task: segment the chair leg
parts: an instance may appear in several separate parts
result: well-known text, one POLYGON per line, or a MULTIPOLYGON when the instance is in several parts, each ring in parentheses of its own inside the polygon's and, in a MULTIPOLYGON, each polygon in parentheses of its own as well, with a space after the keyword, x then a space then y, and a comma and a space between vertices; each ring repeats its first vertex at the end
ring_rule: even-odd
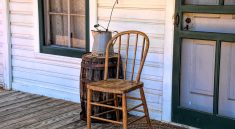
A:
MULTIPOLYGON (((118 99, 117 94, 114 94, 114 106, 116 107, 120 106, 118 104, 118 99)), ((116 114, 116 120, 119 121, 120 121, 120 117, 119 110, 115 110, 116 114)))
POLYGON ((91 104, 92 94, 92 90, 90 89, 88 89, 87 94, 87 129, 91 129, 91 104))
POLYGON ((147 123, 150 129, 152 128, 150 119, 148 110, 145 96, 143 88, 144 87, 140 88, 140 93, 143 105, 145 115, 147 123))
POLYGON ((124 94, 126 93, 122 94, 122 103, 123 117, 123 129, 128 129, 128 121, 127 108, 127 103, 126 94, 124 94))

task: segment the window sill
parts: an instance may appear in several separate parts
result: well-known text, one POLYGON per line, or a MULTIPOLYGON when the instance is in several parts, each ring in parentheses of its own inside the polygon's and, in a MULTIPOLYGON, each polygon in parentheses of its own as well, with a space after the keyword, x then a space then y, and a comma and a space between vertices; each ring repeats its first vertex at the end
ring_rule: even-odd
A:
POLYGON ((64 56, 68 57, 72 57, 81 58, 82 56, 83 55, 88 52, 80 50, 77 49, 69 48, 60 47, 50 46, 41 46, 40 49, 40 53, 50 54, 64 56))

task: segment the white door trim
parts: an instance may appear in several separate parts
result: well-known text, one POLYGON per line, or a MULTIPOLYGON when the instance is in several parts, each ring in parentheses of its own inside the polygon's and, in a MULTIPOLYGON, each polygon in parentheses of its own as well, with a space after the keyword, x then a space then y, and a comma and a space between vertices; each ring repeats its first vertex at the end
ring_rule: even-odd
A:
POLYGON ((173 58, 173 50, 174 32, 174 22, 175 4, 175 0, 166 0, 166 6, 165 30, 164 50, 164 66, 163 85, 163 98, 162 103, 163 101, 162 108, 162 120, 170 122, 171 121, 172 113, 172 76, 173 58))
POLYGON ((3 31, 3 41, 4 39, 3 46, 3 69, 4 67, 3 74, 4 88, 8 90, 10 90, 12 87, 12 69, 11 48, 10 27, 9 8, 9 0, 4 0, 2 1, 3 7, 3 31))

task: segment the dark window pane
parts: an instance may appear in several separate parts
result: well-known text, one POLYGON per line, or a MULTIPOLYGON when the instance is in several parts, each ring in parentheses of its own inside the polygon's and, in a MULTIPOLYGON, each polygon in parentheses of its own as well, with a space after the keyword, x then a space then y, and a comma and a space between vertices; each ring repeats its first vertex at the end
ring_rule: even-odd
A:
POLYGON ((85 0, 45 0, 45 25, 46 35, 45 33, 46 40, 46 44, 49 45, 54 45, 72 48, 77 48, 85 51, 86 45, 86 25, 85 20, 86 22, 85 11, 86 9, 85 0))
POLYGON ((51 40, 50 44, 62 46, 68 46, 68 17, 66 16, 55 15, 51 15, 50 18, 50 30, 51 40))
POLYGON ((85 4, 85 0, 72 0, 70 1, 71 3, 71 13, 74 14, 85 15, 85 9, 86 11, 85 4))
POLYGON ((59 13, 68 13, 68 0, 49 0, 49 8, 50 12, 59 13))
POLYGON ((71 16, 71 27, 72 41, 71 39, 72 43, 72 47, 76 48, 80 48, 85 49, 86 45, 85 46, 86 40, 85 42, 86 36, 85 21, 85 17, 83 16, 71 16))

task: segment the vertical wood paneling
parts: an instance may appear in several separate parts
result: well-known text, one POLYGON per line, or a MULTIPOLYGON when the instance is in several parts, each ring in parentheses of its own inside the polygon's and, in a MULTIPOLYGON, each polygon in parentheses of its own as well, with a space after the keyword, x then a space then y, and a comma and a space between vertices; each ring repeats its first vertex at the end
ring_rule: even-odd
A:
MULTIPOLYGON (((115 31, 119 31, 119 32, 127 30, 133 30, 133 29, 145 32, 149 36, 150 40, 150 48, 142 74, 141 80, 145 83, 145 89, 147 101, 149 108, 151 117, 157 119, 161 120, 162 116, 162 96, 163 74, 163 60, 164 48, 163 46, 165 30, 165 10, 166 6, 165 4, 165 0, 148 0, 147 2, 144 0, 119 0, 119 4, 115 8, 113 14, 112 20, 110 26, 110 30, 115 31)), ((115 0, 98 0, 98 23, 105 27, 108 23, 110 14, 114 1, 115 0)), ((132 55, 134 49, 133 46, 130 46, 129 54, 129 59, 128 63, 131 64, 132 55)), ((130 107, 137 103, 130 101, 128 102, 130 107)), ((139 96, 138 92, 135 92, 131 95, 139 96)), ((131 68, 130 66, 126 69, 131 73, 131 68)), ((127 78, 131 78, 131 75, 127 73, 127 78)), ((134 43, 131 40, 130 44, 134 43)), ((138 64, 138 57, 136 63, 138 64)), ((140 114, 133 112, 133 114, 140 114)), ((123 41, 127 41, 124 38, 123 41)), ((123 60, 125 64, 125 59, 123 59, 123 60)), ((138 65, 135 67, 138 68, 138 65)))

